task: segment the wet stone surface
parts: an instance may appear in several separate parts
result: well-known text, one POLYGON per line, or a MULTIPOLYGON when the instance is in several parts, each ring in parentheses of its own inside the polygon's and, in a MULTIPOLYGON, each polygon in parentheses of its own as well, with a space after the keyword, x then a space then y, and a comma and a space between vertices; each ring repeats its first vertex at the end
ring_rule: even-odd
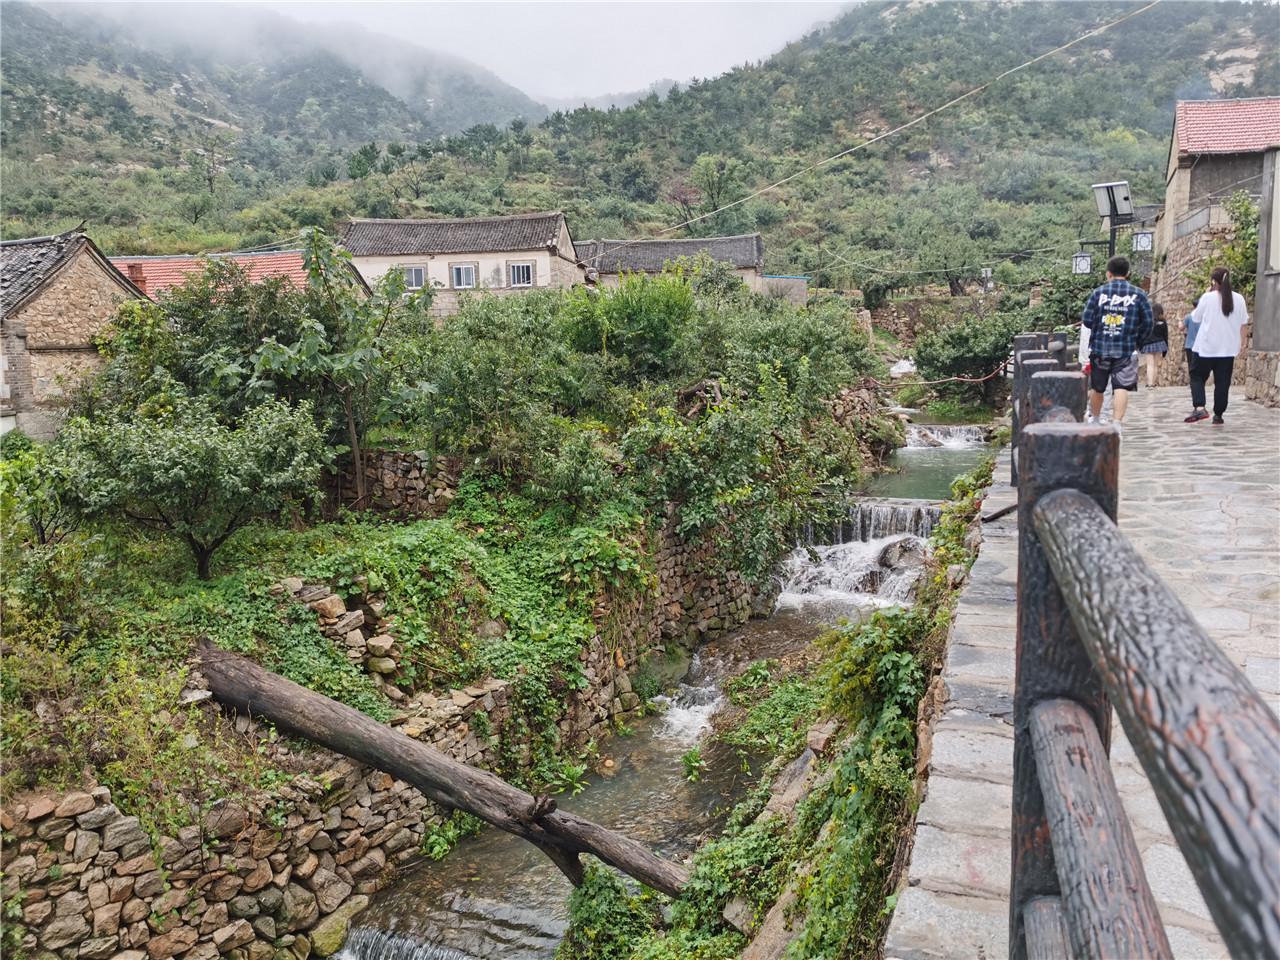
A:
MULTIPOLYGON (((1212 637, 1273 705, 1280 703, 1280 413, 1234 395, 1223 426, 1181 423, 1190 406, 1186 387, 1142 390, 1131 403, 1121 443, 1120 526, 1144 558, 1189 608, 1212 637)), ((934 727, 929 786, 919 812, 915 847, 886 944, 886 957, 907 960, 1008 956, 1008 874, 998 868, 1008 861, 1011 788, 1013 653, 1015 648, 1016 518, 1012 514, 984 526, 984 542, 958 606, 946 668, 947 702, 934 727)), ((1198 960, 1228 956, 1134 753, 1115 720, 1111 765, 1176 957, 1198 960)), ((996 467, 996 483, 983 509, 988 514, 1015 502, 1006 453, 996 467)))

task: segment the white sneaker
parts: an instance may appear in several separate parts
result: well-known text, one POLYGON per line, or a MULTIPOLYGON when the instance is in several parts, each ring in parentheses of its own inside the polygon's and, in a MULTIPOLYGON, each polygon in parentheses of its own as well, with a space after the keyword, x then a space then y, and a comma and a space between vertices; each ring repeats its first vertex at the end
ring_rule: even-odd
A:
POLYGON ((1117 420, 1112 420, 1111 424, 1114 428, 1117 434, 1122 434, 1122 422, 1117 420))
POLYGON ((1088 425, 1092 425, 1096 423, 1095 417, 1090 413, 1086 413, 1085 418, 1085 423, 1088 425))

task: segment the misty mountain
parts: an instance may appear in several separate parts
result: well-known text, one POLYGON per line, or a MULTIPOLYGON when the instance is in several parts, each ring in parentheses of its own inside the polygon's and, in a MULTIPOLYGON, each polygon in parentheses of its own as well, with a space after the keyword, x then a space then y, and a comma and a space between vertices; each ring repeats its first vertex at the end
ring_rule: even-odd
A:
POLYGON ((650 96, 665 97, 675 88, 679 86, 679 82, 667 77, 649 84, 645 89, 621 93, 610 93, 594 96, 562 97, 543 97, 542 102, 548 110, 570 111, 583 107, 594 109, 607 110, 611 108, 622 109, 630 106, 650 96))
POLYGON ((348 28, 304 28, 271 14, 156 36, 133 19, 69 18, 16 2, 3 3, 4 230, 7 237, 45 233, 87 220, 95 240, 111 252, 158 253, 252 246, 286 238, 305 226, 330 227, 351 216, 467 216, 563 209, 578 238, 763 232, 770 271, 812 273, 822 285, 883 289, 950 265, 983 262, 1029 271, 1099 225, 1087 189, 1091 182, 1127 178, 1143 203, 1161 199, 1174 105, 1179 98, 1280 94, 1280 57, 1272 4, 1225 1, 1164 4, 1012 76, 924 121, 801 175, 819 161, 900 127, 1000 74, 1139 8, 1110 2, 864 2, 766 60, 643 95, 629 106, 557 108, 543 119, 481 71, 348 28), (481 118, 461 132, 438 137, 445 116, 481 118))
POLYGON ((503 125, 517 117, 537 122, 547 110, 488 71, 468 61, 348 25, 312 26, 254 7, 207 4, 75 4, 41 6, 7 1, 0 10, 5 43, 2 63, 5 149, 8 156, 47 153, 77 159, 118 160, 113 154, 142 145, 171 149, 189 146, 217 129, 276 142, 260 144, 257 153, 270 164, 272 152, 281 165, 376 139, 426 140, 483 123, 503 125))

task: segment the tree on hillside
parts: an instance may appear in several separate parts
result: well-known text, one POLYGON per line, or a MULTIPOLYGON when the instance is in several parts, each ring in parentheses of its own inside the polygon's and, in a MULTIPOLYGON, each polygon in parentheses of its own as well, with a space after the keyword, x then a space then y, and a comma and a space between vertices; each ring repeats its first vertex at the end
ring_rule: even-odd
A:
POLYGON ((338 250, 323 231, 311 230, 305 238, 305 261, 309 276, 305 310, 295 338, 266 337, 252 358, 256 384, 279 389, 289 384, 320 404, 334 404, 336 417, 351 457, 358 501, 363 503, 367 494, 364 470, 365 439, 370 428, 392 422, 436 388, 418 377, 419 337, 432 327, 427 311, 431 296, 429 288, 407 296, 402 272, 394 269, 383 276, 372 296, 366 296, 350 265, 350 254, 338 250))
POLYGON ((301 503, 315 496, 322 465, 322 441, 308 404, 293 407, 273 399, 253 409, 234 427, 221 423, 207 402, 175 394, 132 415, 121 410, 101 419, 73 418, 64 428, 58 442, 59 469, 66 474, 85 515, 119 515, 138 525, 178 536, 191 550, 200 579, 210 579, 212 557, 234 532, 257 516, 277 512, 290 503, 301 503))

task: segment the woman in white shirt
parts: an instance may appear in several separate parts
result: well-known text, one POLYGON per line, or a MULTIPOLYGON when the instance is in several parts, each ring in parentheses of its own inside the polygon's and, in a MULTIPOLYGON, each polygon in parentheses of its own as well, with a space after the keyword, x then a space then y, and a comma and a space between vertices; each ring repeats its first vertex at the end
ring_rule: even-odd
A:
POLYGON ((1194 410, 1183 422, 1194 423, 1209 417, 1206 407, 1206 381, 1211 373, 1214 380, 1213 424, 1223 425, 1235 358, 1242 348, 1242 329, 1249 319, 1244 298, 1232 289, 1229 271, 1221 266, 1211 272, 1211 289, 1202 296, 1193 312, 1193 317, 1200 325, 1195 339, 1194 358, 1190 373, 1191 388, 1194 410))

